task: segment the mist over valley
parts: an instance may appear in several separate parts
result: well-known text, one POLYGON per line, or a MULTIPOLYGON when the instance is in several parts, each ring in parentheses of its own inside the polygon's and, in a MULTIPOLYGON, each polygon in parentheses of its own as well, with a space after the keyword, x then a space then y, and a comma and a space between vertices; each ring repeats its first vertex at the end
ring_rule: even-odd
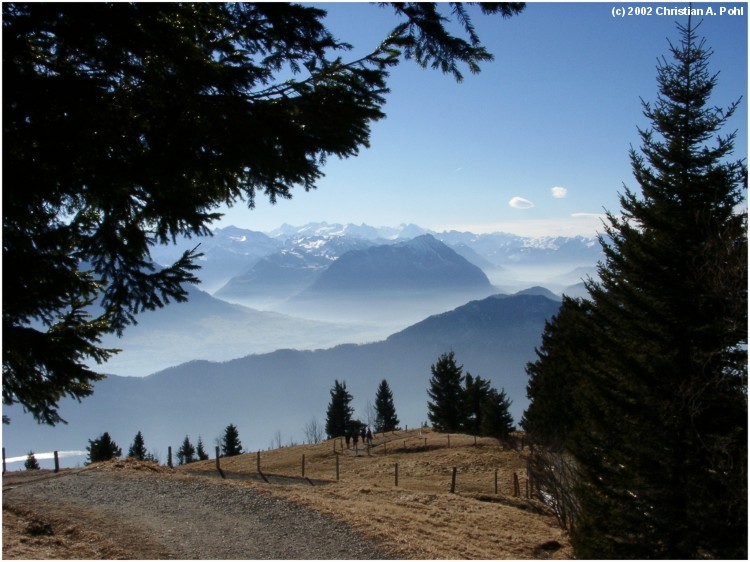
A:
MULTIPOLYGON (((507 234, 433 233, 412 225, 391 229, 319 223, 297 228, 286 225, 269 235, 233 227, 218 229, 210 238, 179 240, 175 246, 153 248, 154 259, 164 265, 200 243, 202 285, 189 288, 189 301, 138 315, 138 324, 127 329, 122 338, 108 337, 103 344, 124 350, 98 369, 110 375, 95 386, 94 394, 80 403, 68 399, 61 402, 61 415, 70 423, 52 428, 39 426, 17 406, 3 409, 13 420, 3 433, 9 456, 26 454, 30 450, 79 450, 105 430, 125 449, 139 430, 164 463, 168 446, 177 447, 186 434, 196 443, 199 435, 209 450, 228 423, 237 425, 245 450, 265 449, 280 438, 284 444, 303 442, 303 427, 313 419, 323 425, 333 380, 344 380, 354 398, 355 417, 367 423, 378 383, 389 380, 401 424, 413 427, 425 422, 430 367, 442 353, 453 350, 464 371, 490 380, 495 387, 504 389, 513 402, 511 411, 517 424, 527 403, 525 364, 534 359, 545 323, 558 309, 561 293, 578 291, 575 285, 594 273, 601 250, 592 238, 529 239, 507 234)), ((70 466, 83 460, 64 459, 70 466)))

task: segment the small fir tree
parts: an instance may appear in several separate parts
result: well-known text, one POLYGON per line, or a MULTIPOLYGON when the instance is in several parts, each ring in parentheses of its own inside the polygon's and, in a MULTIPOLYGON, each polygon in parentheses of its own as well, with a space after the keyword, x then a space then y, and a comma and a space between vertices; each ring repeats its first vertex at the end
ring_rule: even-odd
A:
POLYGON ((471 435, 480 435, 481 431, 484 413, 482 408, 483 404, 490 396, 491 389, 490 382, 478 376, 475 377, 467 372, 465 378, 465 384, 462 395, 462 400, 464 408, 464 419, 462 423, 463 431, 471 435))
POLYGON ((188 464, 194 462, 195 458, 195 447, 191 443, 187 434, 182 444, 177 453, 178 461, 179 465, 183 465, 188 464))
POLYGON ((328 408, 327 413, 325 430, 329 438, 339 437, 345 434, 351 423, 352 417, 354 410, 350 405, 353 397, 347 390, 345 381, 340 382, 336 379, 334 385, 330 392, 331 398, 328 408))
POLYGON ((383 379, 376 392, 375 403, 375 417, 374 428, 376 432, 386 432, 396 430, 400 422, 396 413, 393 395, 387 380, 383 379))
POLYGON ((117 445, 111 438, 108 432, 104 432, 98 439, 93 440, 89 440, 89 444, 86 449, 88 453, 86 465, 98 462, 107 461, 113 458, 119 458, 122 453, 121 449, 117 445))
POLYGON ((223 456, 229 457, 239 455, 242 453, 242 445, 239 437, 239 433, 237 427, 230 423, 226 428, 221 441, 221 449, 223 456))
POLYGON ((431 401, 428 402, 428 417, 435 430, 445 432, 461 431, 465 418, 465 413, 463 403, 463 390, 462 385, 464 380, 463 367, 456 364, 454 352, 450 352, 440 356, 437 362, 431 366, 432 376, 430 380, 430 386, 427 391, 431 401))
POLYGON ((208 460, 209 456, 205 451, 201 436, 200 435, 196 447, 196 456, 199 461, 208 460))
POLYGON ((39 470, 40 466, 32 450, 28 454, 28 455, 24 465, 26 470, 39 470))
POLYGON ((484 436, 493 437, 504 441, 514 429, 514 421, 510 411, 511 402, 503 389, 499 391, 491 387, 488 392, 480 407, 482 415, 480 428, 480 434, 484 436))
POLYGON ((134 438, 134 440, 129 449, 127 456, 134 458, 138 460, 147 460, 149 457, 148 453, 145 447, 145 442, 141 431, 138 431, 134 438))

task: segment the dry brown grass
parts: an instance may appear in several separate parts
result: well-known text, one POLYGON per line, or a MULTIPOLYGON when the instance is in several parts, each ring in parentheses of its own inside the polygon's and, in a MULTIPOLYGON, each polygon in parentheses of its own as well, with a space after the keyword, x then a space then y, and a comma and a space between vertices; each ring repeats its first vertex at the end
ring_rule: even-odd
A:
POLYGON ((78 560, 145 559, 164 559, 169 557, 169 552, 162 546, 152 542, 139 529, 119 523, 115 525, 106 518, 91 510, 74 509, 56 504, 39 502, 31 506, 22 506, 3 502, 2 516, 3 535, 2 546, 2 558, 19 560, 60 559, 78 560))
MULTIPOLYGON (((251 486, 314 508, 342 519, 368 535, 383 540, 398 557, 429 559, 493 559, 570 558, 573 554, 566 535, 553 518, 538 502, 513 497, 513 474, 518 475, 523 497, 525 493, 525 458, 516 450, 505 450, 493 439, 475 438, 464 435, 450 435, 450 449, 447 435, 435 433, 428 429, 376 436, 375 446, 369 455, 360 448, 359 454, 341 450, 340 444, 329 441, 316 445, 289 447, 261 453, 261 471, 267 475, 301 477, 302 455, 305 454, 305 476, 318 484, 313 486, 298 478, 295 486, 280 486, 249 479, 232 484, 251 486), (453 466, 457 470, 456 493, 450 493, 453 466), (498 473, 499 494, 495 494, 494 481, 496 468, 498 473), (398 462, 399 486, 395 486, 395 466, 398 462), (337 456, 339 460, 339 482, 335 481, 337 456)), ((257 474, 257 455, 253 453, 220 460, 221 468, 231 477, 257 474)), ((215 460, 180 467, 179 471, 215 470, 215 460)))

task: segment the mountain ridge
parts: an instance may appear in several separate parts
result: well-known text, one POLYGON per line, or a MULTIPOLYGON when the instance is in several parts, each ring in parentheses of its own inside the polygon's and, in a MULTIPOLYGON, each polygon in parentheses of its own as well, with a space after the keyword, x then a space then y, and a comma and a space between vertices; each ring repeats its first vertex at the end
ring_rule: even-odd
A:
POLYGON ((61 414, 70 424, 53 428, 36 425, 17 405, 3 410, 13 421, 4 431, 4 444, 11 454, 27 454, 29 446, 37 450, 82 449, 87 441, 108 430, 117 443, 126 447, 137 431, 142 431, 148 448, 156 448, 164 462, 167 444, 176 450, 186 433, 194 442, 199 435, 209 444, 230 422, 238 426, 243 443, 250 451, 262 448, 279 430, 285 438, 301 440, 303 426, 313 418, 323 420, 334 379, 346 380, 354 399, 355 415, 366 421, 367 402, 372 403, 378 383, 385 377, 392 389, 399 418, 403 424, 414 427, 425 421, 430 366, 441 354, 452 350, 468 372, 489 379, 496 388, 504 388, 513 402, 511 410, 517 423, 525 406, 525 364, 534 358, 534 348, 538 345, 545 321, 557 311, 560 303, 539 295, 513 295, 472 301, 448 313, 428 318, 384 340, 368 344, 343 344, 328 349, 304 350, 281 349, 265 354, 256 354, 223 362, 193 361, 165 369, 146 377, 110 377, 96 384, 94 395, 79 403, 66 398, 61 404, 61 414))

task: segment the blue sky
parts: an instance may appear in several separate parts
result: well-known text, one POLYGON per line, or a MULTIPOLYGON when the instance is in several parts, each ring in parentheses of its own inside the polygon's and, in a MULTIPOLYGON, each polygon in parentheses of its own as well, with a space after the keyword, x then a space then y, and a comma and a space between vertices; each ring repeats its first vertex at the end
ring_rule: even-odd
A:
MULTIPOLYGON (((234 225, 267 232, 285 223, 296 225, 317 221, 393 226, 412 222, 439 231, 450 229, 478 232, 504 231, 529 236, 591 234, 600 229, 603 210, 617 211, 624 184, 635 190, 627 150, 640 146, 636 126, 648 127, 640 102, 657 99, 656 68, 659 56, 670 58, 668 40, 679 42, 675 22, 686 23, 687 17, 657 14, 657 8, 686 7, 687 3, 529 3, 522 14, 507 20, 475 14, 474 23, 483 42, 496 58, 477 75, 465 72, 465 80, 458 85, 451 77, 406 61, 392 71, 385 119, 373 125, 370 148, 347 160, 330 159, 315 191, 294 190, 294 199, 272 206, 259 197, 254 211, 238 202, 216 226, 234 225), (614 17, 612 8, 651 7, 651 15, 614 17)), ((699 31, 713 51, 710 70, 721 73, 710 104, 725 107, 742 96, 741 106, 724 132, 737 131, 735 159, 747 157, 748 3, 693 3, 693 8, 713 8, 715 16, 704 16, 699 31), (719 15, 720 8, 744 8, 744 15, 719 15)), ((337 37, 354 45, 353 58, 375 48, 395 23, 391 10, 364 3, 315 4, 329 11, 326 23, 337 37)))

